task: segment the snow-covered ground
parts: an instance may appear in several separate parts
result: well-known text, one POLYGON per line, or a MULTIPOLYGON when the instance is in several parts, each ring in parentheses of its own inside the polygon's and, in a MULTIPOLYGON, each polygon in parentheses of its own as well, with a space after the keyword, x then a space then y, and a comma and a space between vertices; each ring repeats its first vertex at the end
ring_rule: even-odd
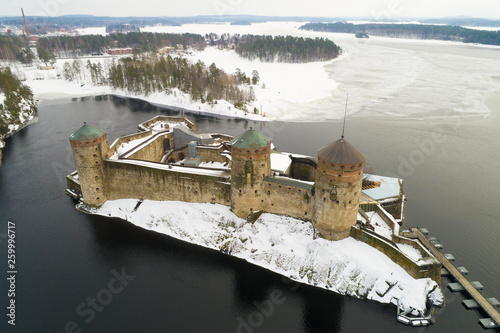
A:
MULTIPOLYGON (((245 112, 236 108, 228 102, 219 100, 217 104, 211 105, 191 100, 190 96, 177 89, 172 89, 172 94, 167 94, 162 92, 158 92, 147 95, 133 95, 123 90, 117 89, 113 89, 108 86, 92 84, 90 72, 86 67, 88 61, 95 64, 101 63, 106 73, 114 57, 109 56, 99 57, 93 57, 92 56, 79 58, 82 64, 82 74, 73 81, 68 81, 63 79, 63 66, 67 62, 71 65, 74 59, 58 59, 54 65, 54 69, 48 70, 44 70, 38 69, 36 65, 27 67, 17 63, 6 65, 11 67, 12 71, 22 79, 27 81, 22 82, 29 86, 34 92, 35 99, 44 100, 100 95, 107 94, 113 94, 118 96, 138 98, 146 101, 158 106, 172 106, 179 107, 198 112, 203 112, 231 117, 235 117, 262 120, 271 120, 268 118, 264 118, 259 115, 245 112)), ((245 90, 250 87, 244 87, 245 90)))
POLYGON ((330 79, 324 67, 339 59, 322 62, 316 62, 300 64, 284 63, 271 63, 263 62, 258 59, 251 61, 241 57, 233 50, 221 50, 214 47, 208 47, 202 52, 194 52, 190 57, 193 62, 203 61, 207 66, 214 63, 228 73, 235 73, 238 68, 248 76, 251 76, 253 70, 257 70, 261 78, 259 85, 252 86, 255 92, 256 100, 252 105, 251 110, 255 107, 260 110, 272 119, 287 120, 308 117, 303 106, 329 96, 332 91, 336 89, 337 83, 330 79))
POLYGON ((253 224, 235 216, 227 206, 208 204, 197 204, 181 202, 171 202, 145 201, 136 209, 138 201, 133 199, 124 200, 108 201, 98 209, 84 209, 88 212, 99 215, 118 217, 143 228, 215 250, 221 250, 252 263, 288 277, 299 282, 327 289, 342 294, 369 299, 385 303, 399 304, 402 308, 424 310, 427 297, 438 304, 443 301, 442 291, 432 279, 415 279, 381 252, 359 241, 349 238, 336 242, 314 237, 314 229, 310 223, 288 217, 269 214, 264 214, 253 224))

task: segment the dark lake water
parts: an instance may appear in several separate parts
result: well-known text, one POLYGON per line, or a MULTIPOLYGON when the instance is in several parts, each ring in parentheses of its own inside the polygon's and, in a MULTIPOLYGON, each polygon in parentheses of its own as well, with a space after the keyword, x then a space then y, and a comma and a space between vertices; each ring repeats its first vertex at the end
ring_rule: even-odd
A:
MULTIPOLYGON (((159 234, 141 229, 119 220, 86 215, 75 210, 73 200, 65 194, 65 175, 75 169, 68 138, 85 121, 106 131, 110 142, 119 136, 137 131, 137 124, 166 111, 140 103, 90 99, 85 101, 44 101, 39 108, 39 121, 6 140, 0 176, 0 267, 2 279, 0 286, 1 332, 361 332, 482 332, 478 319, 484 317, 479 311, 466 311, 461 302, 466 296, 448 291, 446 277, 442 282, 447 302, 446 308, 436 312, 436 324, 426 329, 407 327, 396 322, 394 306, 339 295, 309 286, 294 284, 280 276, 218 252, 187 244, 159 234), (16 327, 7 326, 6 237, 8 220, 16 223, 17 280, 16 285, 16 327), (92 305, 97 297, 105 306, 92 305)), ((412 121, 384 119, 348 119, 345 137, 367 155, 368 166, 374 173, 405 178, 404 189, 408 198, 405 225, 425 227, 444 244, 443 252, 455 255, 457 266, 464 266, 470 271, 469 278, 482 282, 485 296, 500 298, 500 218, 498 212, 500 181, 500 121, 497 113, 483 119, 450 118, 445 121, 412 121)), ((341 123, 269 123, 263 124, 188 116, 197 123, 200 132, 221 132, 236 135, 252 126, 271 137, 279 150, 314 156, 319 148, 340 137, 341 123)))

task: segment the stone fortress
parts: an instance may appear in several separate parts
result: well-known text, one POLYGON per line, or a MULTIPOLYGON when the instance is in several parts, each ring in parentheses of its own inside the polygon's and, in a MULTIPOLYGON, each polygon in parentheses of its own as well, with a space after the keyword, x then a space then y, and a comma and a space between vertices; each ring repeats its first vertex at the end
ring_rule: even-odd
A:
POLYGON ((67 176, 67 193, 90 207, 99 207, 108 200, 128 199, 226 204, 239 217, 254 221, 264 212, 289 216, 311 222, 321 237, 331 240, 341 240, 349 236, 362 241, 380 250, 415 278, 429 277, 440 284, 441 263, 408 231, 400 230, 404 220, 404 197, 401 179, 364 174, 365 155, 343 138, 325 146, 318 151, 317 158, 277 151, 270 138, 251 128, 235 138, 224 134, 198 134, 196 125, 186 118, 158 116, 139 125, 139 133, 118 138, 110 145, 104 131, 85 124, 69 137, 77 170, 67 176))

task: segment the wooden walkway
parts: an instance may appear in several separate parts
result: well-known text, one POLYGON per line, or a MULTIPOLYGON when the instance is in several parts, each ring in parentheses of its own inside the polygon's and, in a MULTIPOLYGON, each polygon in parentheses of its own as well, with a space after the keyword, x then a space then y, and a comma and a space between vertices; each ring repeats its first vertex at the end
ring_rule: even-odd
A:
POLYGON ((412 228, 411 230, 417 237, 431 252, 443 265, 453 276, 465 289, 470 295, 498 326, 500 326, 500 314, 486 299, 458 270, 455 266, 451 264, 449 260, 428 240, 426 236, 421 233, 417 228, 412 228))

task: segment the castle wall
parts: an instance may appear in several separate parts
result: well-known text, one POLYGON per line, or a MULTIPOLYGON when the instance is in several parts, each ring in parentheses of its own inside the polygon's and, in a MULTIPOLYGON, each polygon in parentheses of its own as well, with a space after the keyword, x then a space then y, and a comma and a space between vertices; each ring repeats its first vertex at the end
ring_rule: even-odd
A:
POLYGON ((119 161, 114 161, 106 160, 104 163, 104 170, 106 178, 106 184, 107 196, 109 200, 126 199, 132 198, 137 199, 164 201, 207 202, 230 205, 230 190, 229 177, 222 177, 184 173, 160 169, 139 165, 123 163, 119 161))
POLYGON ((302 180, 311 181, 316 181, 316 173, 317 163, 309 158, 300 158, 292 156, 291 172, 290 176, 293 178, 302 180))
POLYGON ((422 278, 430 278, 440 285, 441 279, 441 272, 442 264, 437 261, 433 263, 419 265, 414 261, 409 258, 394 246, 367 232, 354 227, 352 227, 350 231, 350 236, 375 248, 389 257, 392 261, 400 266, 411 276, 417 279, 422 278))
POLYGON ((386 204, 383 204, 383 208, 389 213, 396 219, 401 219, 402 214, 402 207, 403 207, 402 203, 402 199, 401 198, 397 200, 397 201, 386 204))
POLYGON ((110 148, 110 152, 109 150, 110 155, 113 155, 117 150, 120 146, 121 144, 130 142, 131 141, 143 138, 151 135, 152 131, 142 131, 144 132, 139 132, 131 135, 123 136, 114 141, 110 148))
POLYGON ((173 144, 173 132, 167 132, 169 133, 159 134, 153 141, 149 141, 147 145, 130 155, 127 155, 126 159, 142 160, 156 162, 160 162, 163 156, 165 155, 164 144, 165 139, 169 139, 169 149, 173 144))
POLYGON ((290 216, 303 219, 311 219, 313 214, 314 204, 313 200, 314 198, 310 189, 301 188, 277 183, 269 181, 264 181, 263 189, 265 193, 263 200, 263 210, 270 213, 290 216))
POLYGON ((139 127, 144 129, 147 128, 156 123, 162 121, 162 122, 173 123, 185 124, 186 126, 192 130, 197 133, 197 126, 192 121, 188 119, 183 117, 163 116, 157 116, 139 125, 139 127))
POLYGON ((212 161, 219 162, 223 163, 229 161, 223 156, 221 156, 222 151, 224 150, 224 146, 216 147, 211 147, 197 146, 196 149, 197 155, 200 156, 200 157, 203 162, 208 162, 212 161))

